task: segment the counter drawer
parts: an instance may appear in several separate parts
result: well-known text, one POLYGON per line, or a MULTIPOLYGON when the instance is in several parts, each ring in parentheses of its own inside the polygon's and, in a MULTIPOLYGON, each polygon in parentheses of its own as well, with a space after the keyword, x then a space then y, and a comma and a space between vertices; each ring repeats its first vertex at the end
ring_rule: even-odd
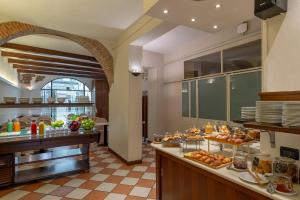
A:
POLYGON ((0 186, 2 185, 6 185, 12 183, 13 183, 13 170, 15 169, 11 168, 4 168, 0 170, 0 186))
MULTIPOLYGON (((13 154, 8 154, 6 155, 0 155, 0 168, 7 168, 12 166, 13 164, 13 154)), ((1 171, 0 173, 2 174, 1 171)))

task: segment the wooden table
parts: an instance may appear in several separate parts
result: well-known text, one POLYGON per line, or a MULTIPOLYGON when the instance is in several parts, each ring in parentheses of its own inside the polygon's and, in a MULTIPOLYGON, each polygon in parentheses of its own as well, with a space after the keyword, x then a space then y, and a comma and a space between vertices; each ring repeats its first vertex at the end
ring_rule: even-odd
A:
POLYGON ((99 137, 99 131, 69 132, 62 131, 50 134, 46 134, 42 136, 37 135, 35 136, 30 135, 24 136, 5 137, 0 137, 0 187, 10 185, 28 182, 31 181, 69 174, 81 171, 85 171, 89 169, 89 144, 98 141, 99 137), (78 145, 78 148, 66 148, 57 150, 49 151, 45 153, 35 154, 24 156, 16 156, 16 152, 21 152, 67 146, 71 145, 78 145), (42 164, 47 161, 52 161, 52 163, 35 168, 31 168, 24 170, 19 170, 20 166, 36 163, 40 163, 42 164), (53 160, 59 160, 59 162, 53 162, 53 160))

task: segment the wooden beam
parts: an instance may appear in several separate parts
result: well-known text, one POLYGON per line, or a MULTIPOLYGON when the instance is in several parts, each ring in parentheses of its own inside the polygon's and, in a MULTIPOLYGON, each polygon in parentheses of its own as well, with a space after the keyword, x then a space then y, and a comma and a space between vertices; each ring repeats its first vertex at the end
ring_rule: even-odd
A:
POLYGON ((33 70, 46 71, 51 72, 68 73, 66 74, 70 73, 86 75, 91 75, 100 76, 104 75, 103 73, 99 73, 84 71, 78 71, 70 69, 66 70, 67 69, 57 69, 41 67, 34 66, 30 66, 14 64, 13 67, 13 68, 18 69, 29 70, 33 70))
POLYGON ((42 71, 36 70, 26 70, 18 69, 17 72, 20 73, 28 73, 37 74, 52 75, 65 76, 72 77, 76 77, 89 78, 97 80, 102 80, 106 78, 103 76, 92 76, 81 74, 74 74, 68 73, 70 74, 55 72, 42 71))
POLYGON ((70 60, 58 58, 53 57, 41 56, 29 54, 19 53, 15 52, 1 51, 1 55, 5 57, 14 57, 24 59, 36 60, 38 61, 51 62, 58 63, 75 65, 84 66, 86 66, 98 69, 102 67, 98 64, 93 63, 70 60))
POLYGON ((47 63, 35 61, 22 60, 18 59, 8 58, 8 63, 15 64, 27 65, 43 67, 53 68, 64 69, 69 69, 81 71, 86 71, 98 73, 103 73, 103 70, 99 68, 99 69, 82 66, 82 67, 75 66, 69 65, 59 64, 51 63, 47 63))
POLYGON ((98 62, 94 57, 90 56, 83 55, 71 53, 66 52, 62 51, 53 50, 42 48, 30 46, 18 44, 12 43, 7 43, 0 46, 9 49, 11 49, 28 52, 42 54, 46 54, 51 55, 78 59, 91 61, 96 62, 98 62))

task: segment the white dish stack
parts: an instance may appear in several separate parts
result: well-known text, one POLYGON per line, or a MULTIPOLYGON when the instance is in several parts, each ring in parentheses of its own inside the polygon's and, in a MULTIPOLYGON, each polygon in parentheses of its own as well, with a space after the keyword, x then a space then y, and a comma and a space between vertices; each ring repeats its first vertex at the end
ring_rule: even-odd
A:
POLYGON ((244 120, 248 121, 255 120, 256 111, 256 107, 241 107, 241 119, 244 120))
POLYGON ((283 102, 277 101, 257 101, 256 104, 256 114, 255 118, 257 122, 266 123, 282 124, 282 118, 283 102))
POLYGON ((300 127, 300 102, 285 102, 283 105, 282 123, 283 126, 288 127, 300 127))
POLYGON ((77 96, 76 99, 78 103, 90 103, 89 97, 87 96, 77 96))

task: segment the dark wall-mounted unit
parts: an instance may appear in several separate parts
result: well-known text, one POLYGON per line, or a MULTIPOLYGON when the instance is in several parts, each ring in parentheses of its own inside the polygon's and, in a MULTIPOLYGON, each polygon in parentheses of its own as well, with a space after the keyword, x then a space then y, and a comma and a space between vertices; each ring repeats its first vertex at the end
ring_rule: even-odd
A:
POLYGON ((264 20, 268 19, 281 14, 287 12, 287 0, 255 0, 255 16, 256 16, 264 20))

